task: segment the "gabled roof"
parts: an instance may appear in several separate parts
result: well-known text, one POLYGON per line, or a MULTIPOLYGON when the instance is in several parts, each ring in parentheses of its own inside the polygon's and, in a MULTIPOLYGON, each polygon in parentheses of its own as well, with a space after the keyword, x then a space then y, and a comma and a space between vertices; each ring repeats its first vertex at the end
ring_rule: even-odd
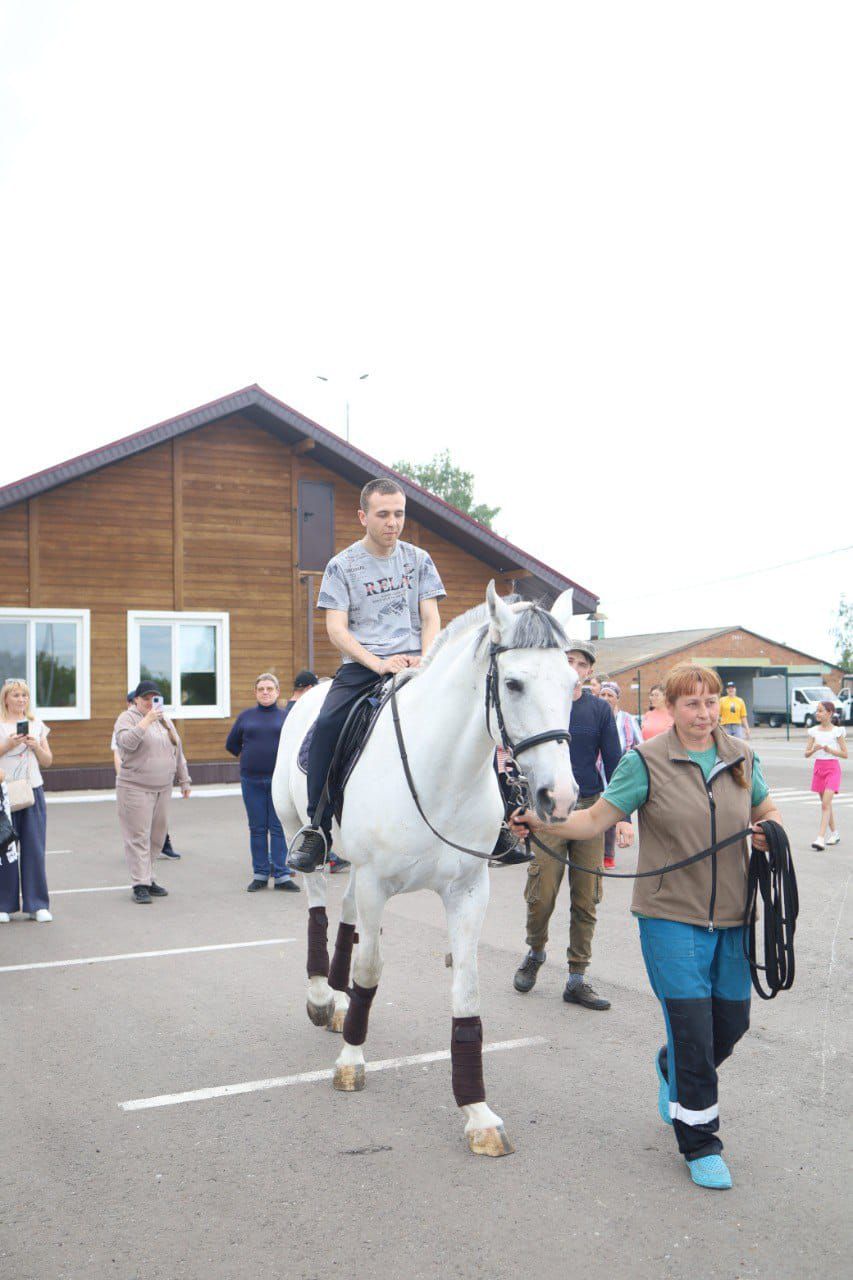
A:
MULTIPOLYGON (((692 629, 607 638, 595 642, 597 653, 597 667, 609 674, 615 674, 676 653, 735 631, 744 632, 770 644, 781 644, 742 626, 692 629)), ((795 646, 784 644, 783 646, 805 657, 830 667, 835 664, 799 650, 795 646)))
POLYGON ((412 517, 434 532, 450 540, 509 578, 515 569, 531 575, 518 582, 523 595, 539 595, 551 600, 559 593, 572 588, 575 613, 595 612, 599 597, 441 499, 267 393, 256 383, 229 395, 0 488, 0 510, 87 475, 113 463, 227 417, 237 414, 268 430, 288 445, 307 439, 313 440, 312 458, 359 486, 378 473, 398 477, 412 517))

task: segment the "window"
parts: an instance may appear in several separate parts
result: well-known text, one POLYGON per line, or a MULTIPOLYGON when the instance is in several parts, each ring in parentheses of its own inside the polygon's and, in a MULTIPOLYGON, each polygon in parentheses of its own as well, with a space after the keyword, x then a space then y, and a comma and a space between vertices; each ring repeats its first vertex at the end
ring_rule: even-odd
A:
POLYGON ((133 688, 141 680, 153 680, 163 692, 167 711, 177 718, 221 718, 230 716, 230 690, 229 615, 225 613, 168 613, 137 611, 128 613, 128 688, 133 688))
POLYGON ((88 719, 90 715, 89 650, 90 610, 63 610, 0 608, 0 681, 13 677, 25 680, 30 687, 37 712, 48 720, 71 720, 88 719))

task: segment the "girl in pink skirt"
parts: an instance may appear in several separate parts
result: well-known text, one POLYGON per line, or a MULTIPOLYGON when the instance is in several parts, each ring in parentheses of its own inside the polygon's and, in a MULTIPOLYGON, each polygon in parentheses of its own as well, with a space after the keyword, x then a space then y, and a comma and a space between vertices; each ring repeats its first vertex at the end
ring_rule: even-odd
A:
POLYGON ((840 840, 840 835, 835 826, 832 801, 840 789, 841 773, 840 759, 848 759, 845 728, 831 723, 836 706, 829 700, 819 703, 816 711, 817 725, 809 729, 805 757, 815 756, 811 790, 821 796, 821 816, 819 832, 812 844, 813 849, 823 851, 827 845, 837 844, 840 840))

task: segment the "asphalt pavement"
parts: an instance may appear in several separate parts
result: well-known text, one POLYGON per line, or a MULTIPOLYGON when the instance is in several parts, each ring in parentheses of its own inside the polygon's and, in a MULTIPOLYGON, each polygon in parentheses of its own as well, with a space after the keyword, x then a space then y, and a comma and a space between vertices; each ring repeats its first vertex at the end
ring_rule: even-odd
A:
MULTIPOLYGON (((819 855, 808 847, 818 821, 801 742, 766 733, 755 739, 793 841, 801 894, 796 987, 769 1004, 754 1000, 751 1030, 721 1072, 721 1132, 736 1184, 730 1193, 695 1189, 657 1112, 653 1057, 663 1021, 647 983, 628 906, 631 882, 607 882, 595 939, 592 983, 614 1002, 609 1013, 593 1013, 561 1002, 569 902, 560 894, 546 965, 532 994, 515 994, 511 977, 524 952, 523 868, 494 870, 480 963, 488 1097, 517 1148, 511 1157, 491 1161, 469 1154, 450 1088, 447 944, 440 901, 425 893, 391 900, 384 925, 385 966, 365 1050, 373 1071, 362 1094, 335 1094, 327 1077, 341 1040, 312 1026, 305 1015, 305 897, 277 892, 245 893, 251 875, 242 802, 228 787, 173 803, 171 831, 182 860, 156 864, 170 897, 142 907, 132 904, 111 800, 51 797, 47 822, 53 923, 0 925, 0 1277, 4 1280, 178 1280, 369 1275, 396 1277, 743 1277, 831 1280, 849 1272, 850 960, 853 804, 839 803, 840 845, 819 855)), ((344 884, 332 879, 332 927, 344 884)), ((619 854, 619 869, 631 870, 632 855, 619 854)))

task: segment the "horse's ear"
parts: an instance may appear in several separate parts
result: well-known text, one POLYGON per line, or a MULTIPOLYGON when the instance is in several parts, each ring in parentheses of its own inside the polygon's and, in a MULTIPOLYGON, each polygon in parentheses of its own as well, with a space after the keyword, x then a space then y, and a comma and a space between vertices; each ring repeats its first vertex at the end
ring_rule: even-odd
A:
POLYGON ((490 642, 497 644, 501 643, 502 638, 506 636, 515 619, 514 614, 498 595, 495 586, 494 580, 490 580, 487 588, 486 599, 490 616, 490 642))
POLYGON ((567 632, 571 631, 571 624, 573 617, 573 589, 568 589, 560 594, 554 602, 549 611, 553 616, 567 632))

